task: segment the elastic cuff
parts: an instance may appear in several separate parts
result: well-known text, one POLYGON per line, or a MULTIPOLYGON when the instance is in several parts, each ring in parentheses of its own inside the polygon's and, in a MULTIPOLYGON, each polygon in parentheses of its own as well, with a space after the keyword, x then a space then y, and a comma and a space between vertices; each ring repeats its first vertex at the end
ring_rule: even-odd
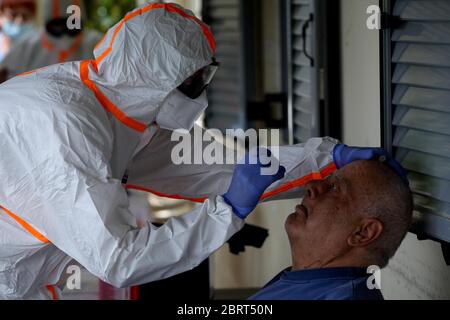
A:
POLYGON ((342 165, 342 161, 341 157, 343 149, 345 149, 347 146, 343 144, 339 144, 335 146, 333 150, 333 160, 335 164, 338 169, 341 169, 342 165))
POLYGON ((241 212, 245 211, 249 211, 248 210, 240 208, 232 204, 232 202, 228 200, 229 199, 225 196, 227 195, 223 195, 222 197, 225 203, 229 205, 231 207, 234 214, 241 219, 244 220, 247 218, 248 214, 247 215, 243 215, 241 212))

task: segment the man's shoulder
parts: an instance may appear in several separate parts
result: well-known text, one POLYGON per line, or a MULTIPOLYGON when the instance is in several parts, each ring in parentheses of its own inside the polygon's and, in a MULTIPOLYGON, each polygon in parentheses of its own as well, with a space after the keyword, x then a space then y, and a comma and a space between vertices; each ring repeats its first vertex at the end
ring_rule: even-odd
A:
POLYGON ((352 285, 352 292, 353 300, 384 300, 381 290, 375 287, 371 286, 368 285, 368 277, 361 277, 363 278, 358 278, 353 280, 352 285))
MULTIPOLYGON (((384 300, 380 290, 370 290, 367 284, 368 276, 362 275, 354 276, 350 274, 343 276, 343 273, 353 271, 351 270, 337 269, 338 275, 322 277, 318 276, 322 269, 313 270, 314 276, 311 276, 311 271, 299 272, 290 273, 288 269, 281 272, 258 293, 251 299, 278 300, 384 300)), ((328 274, 334 270, 324 269, 328 274)))
POLYGON ((329 279, 310 284, 312 290, 317 292, 318 296, 317 297, 318 300, 384 300, 380 290, 369 288, 368 283, 367 285, 368 276, 360 276, 353 278, 343 278, 329 279))

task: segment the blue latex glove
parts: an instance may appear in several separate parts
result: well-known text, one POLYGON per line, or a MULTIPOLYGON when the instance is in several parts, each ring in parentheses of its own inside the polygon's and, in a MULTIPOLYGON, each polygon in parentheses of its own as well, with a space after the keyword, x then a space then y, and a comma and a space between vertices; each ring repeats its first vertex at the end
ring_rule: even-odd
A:
POLYGON ((409 183, 406 172, 400 164, 387 152, 381 148, 372 148, 352 147, 342 144, 340 144, 335 147, 333 151, 333 155, 334 161, 338 169, 339 169, 353 162, 363 160, 379 160, 383 162, 396 172, 399 177, 409 186, 409 183))
POLYGON ((227 193, 223 197, 226 203, 232 207, 235 214, 242 219, 246 219, 251 212, 255 209, 259 202, 261 197, 267 188, 275 182, 281 179, 285 176, 286 169, 282 166, 280 166, 278 172, 273 175, 262 175, 262 168, 270 168, 270 162, 266 165, 262 164, 258 153, 266 154, 271 158, 271 154, 270 150, 263 149, 258 152, 255 150, 246 155, 245 161, 243 161, 235 167, 234 173, 231 184, 227 193))

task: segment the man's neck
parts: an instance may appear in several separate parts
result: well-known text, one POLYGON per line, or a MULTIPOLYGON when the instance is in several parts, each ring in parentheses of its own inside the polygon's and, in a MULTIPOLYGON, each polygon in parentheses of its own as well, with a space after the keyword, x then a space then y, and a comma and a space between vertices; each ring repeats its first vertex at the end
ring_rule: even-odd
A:
POLYGON ((311 269, 336 268, 347 267, 356 267, 365 268, 371 265, 368 261, 364 261, 360 259, 348 255, 344 255, 344 256, 333 258, 315 260, 315 261, 312 260, 308 261, 304 259, 299 259, 293 258, 293 262, 292 271, 295 271, 311 269))

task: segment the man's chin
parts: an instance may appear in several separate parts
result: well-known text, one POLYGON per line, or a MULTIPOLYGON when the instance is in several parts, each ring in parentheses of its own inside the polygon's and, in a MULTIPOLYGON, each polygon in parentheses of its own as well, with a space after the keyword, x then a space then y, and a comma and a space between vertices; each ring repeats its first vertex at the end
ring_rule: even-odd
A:
POLYGON ((285 224, 285 228, 288 235, 299 233, 304 225, 306 221, 306 217, 305 217, 298 213, 293 213, 287 217, 285 224))

